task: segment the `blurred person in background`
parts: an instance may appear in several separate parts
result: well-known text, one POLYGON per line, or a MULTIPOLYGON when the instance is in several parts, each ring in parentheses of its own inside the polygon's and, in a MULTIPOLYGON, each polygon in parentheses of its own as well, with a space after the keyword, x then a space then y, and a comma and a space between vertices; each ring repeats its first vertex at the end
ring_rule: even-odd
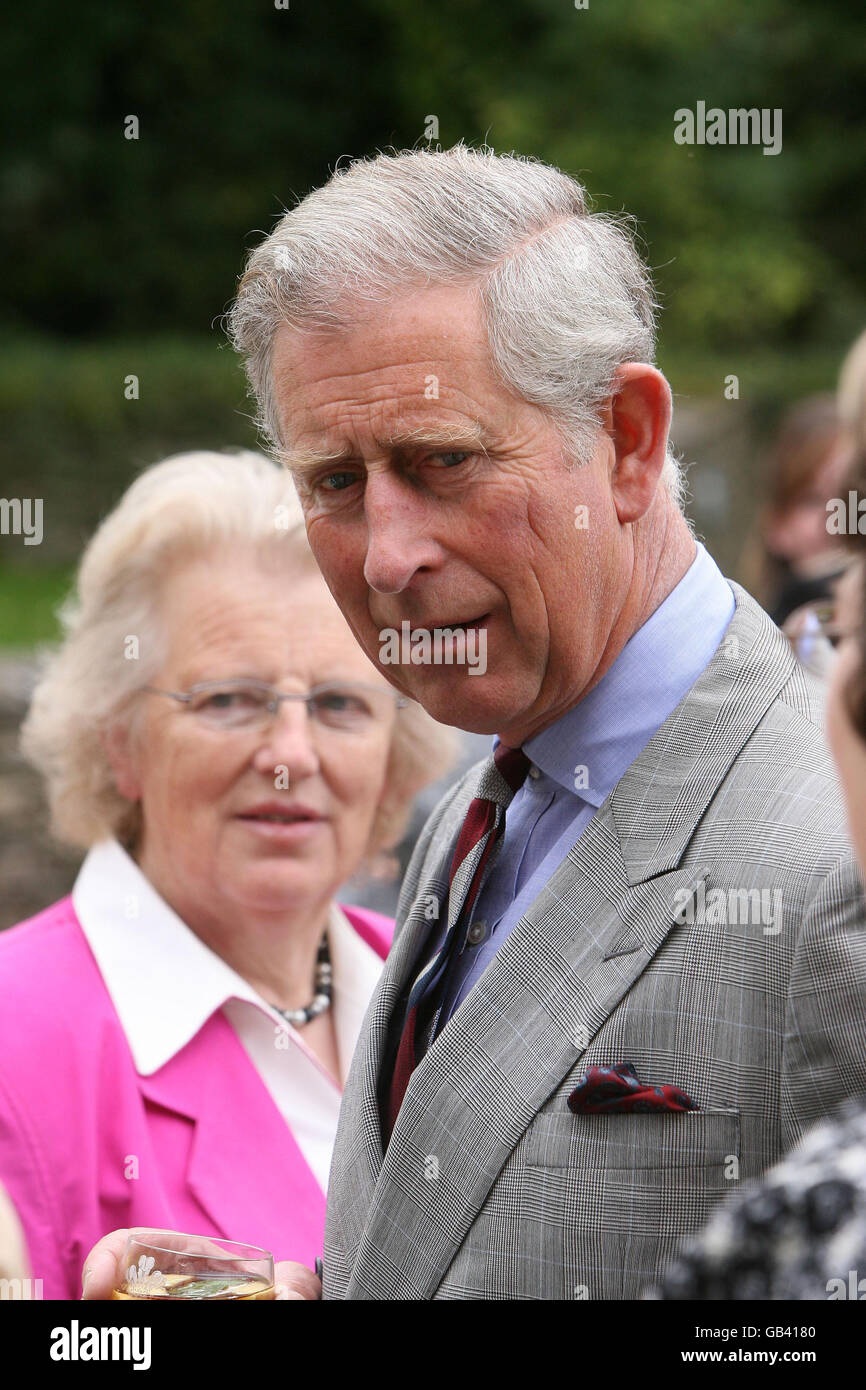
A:
POLYGON ((46 668, 23 729, 24 751, 44 774, 56 835, 89 850, 71 895, 0 938, 0 1178, 46 1298, 78 1297, 82 1258, 98 1236, 117 1224, 178 1229, 265 1245, 277 1237, 280 1256, 312 1262, 321 1249, 328 1173, 341 1093, 363 1016, 392 936, 391 919, 334 901, 341 884, 401 837, 415 794, 449 764, 454 737, 411 701, 398 697, 359 647, 315 566, 289 475, 258 454, 192 453, 165 460, 138 478, 86 548, 63 643, 46 668))
POLYGON ((783 417, 768 455, 765 499, 743 558, 744 581, 787 635, 802 663, 816 675, 826 676, 832 657, 832 593, 850 558, 840 538, 828 529, 828 500, 840 496, 850 456, 836 401, 830 393, 813 395, 792 406, 783 417))
MULTIPOLYGON (((690 1243, 654 1294, 669 1299, 745 1300, 758 1299, 814 1301, 864 1298, 866 1291, 866 1234, 866 1095, 841 1107, 838 1115, 815 1127, 783 1161, 720 1207, 705 1230, 690 1243)), ((866 873, 866 536, 858 531, 845 536, 851 561, 836 589, 834 625, 839 639, 827 693, 827 734, 840 777, 852 841, 862 867, 866 873)), ((839 406, 849 458, 849 473, 842 481, 843 495, 853 488, 860 500, 866 499, 866 333, 862 334, 846 359, 840 379, 839 406)), ((833 1008, 832 994, 827 995, 823 1007, 833 1008)))
POLYGON ((780 627, 791 613, 805 603, 827 598, 846 563, 846 553, 838 538, 827 532, 827 500, 840 494, 846 472, 847 454, 836 402, 832 395, 817 394, 797 403, 784 415, 769 453, 766 480, 766 499, 757 519, 757 535, 751 538, 744 564, 752 590, 780 627))

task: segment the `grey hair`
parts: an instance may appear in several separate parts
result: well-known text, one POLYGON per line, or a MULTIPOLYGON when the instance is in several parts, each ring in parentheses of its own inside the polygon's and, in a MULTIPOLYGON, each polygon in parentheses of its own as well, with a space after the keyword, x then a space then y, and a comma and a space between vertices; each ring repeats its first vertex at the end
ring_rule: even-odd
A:
MULTIPOLYGON (((270 368, 272 340, 283 323, 302 331, 341 330, 350 324, 351 304, 386 301, 409 288, 452 283, 478 287, 484 309, 493 366, 504 383, 555 419, 568 452, 579 463, 589 458, 600 427, 599 409, 612 392, 616 369, 625 362, 654 362, 656 305, 649 274, 636 249, 628 221, 591 211, 582 184, 559 170, 534 159, 460 145, 444 151, 419 149, 350 162, 285 214, 271 234, 251 253, 226 325, 235 348, 242 354, 258 410, 257 425, 277 452, 283 449, 270 368)), ((669 447, 662 476, 675 505, 682 511, 686 486, 678 461, 669 447)))
MULTIPOLYGON (((201 451, 176 455, 146 469, 132 484, 88 544, 81 561, 74 592, 60 611, 64 635, 59 648, 48 655, 21 732, 22 752, 44 775, 54 832, 59 839, 86 848, 110 834, 132 847, 141 828, 141 811, 118 791, 105 744, 105 733, 114 723, 133 728, 136 693, 156 677, 165 653, 160 599, 174 564, 188 562, 219 549, 224 557, 244 548, 263 561, 319 574, 305 531, 301 508, 290 476, 264 456, 246 451, 220 453, 201 451)), ((383 794, 366 849, 368 863, 398 842, 418 791, 447 772, 456 757, 456 736, 411 700, 396 715, 383 794)))

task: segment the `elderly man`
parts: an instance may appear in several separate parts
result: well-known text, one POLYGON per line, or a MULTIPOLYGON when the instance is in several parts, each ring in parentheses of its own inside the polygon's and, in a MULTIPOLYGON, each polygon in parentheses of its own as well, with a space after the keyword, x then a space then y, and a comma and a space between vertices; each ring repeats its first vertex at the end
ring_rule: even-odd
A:
MULTIPOLYGON (((295 476, 315 557, 360 644, 394 684, 441 720, 494 738, 494 755, 463 778, 429 817, 403 884, 396 943, 364 1024, 345 1094, 330 1183, 322 1294, 328 1299, 634 1298, 664 1270, 680 1243, 741 1180, 759 1173, 841 1099, 866 1089, 866 945, 861 888, 820 726, 819 693, 767 616, 742 588, 724 579, 682 515, 680 475, 668 445, 671 390, 655 366, 652 287, 626 230, 587 209, 582 187, 552 167, 461 147, 352 163, 288 213, 251 258, 230 320, 271 437, 295 476), (394 658, 393 631, 411 634, 394 658), (484 671, 467 657, 484 647, 484 671)), ((299 1295, 318 1291, 296 1270, 299 1295)))

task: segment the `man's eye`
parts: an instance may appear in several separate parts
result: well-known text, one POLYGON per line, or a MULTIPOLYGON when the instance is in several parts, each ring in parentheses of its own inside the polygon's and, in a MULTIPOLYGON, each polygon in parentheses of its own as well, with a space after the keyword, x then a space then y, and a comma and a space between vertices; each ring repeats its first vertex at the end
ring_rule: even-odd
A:
POLYGON ((433 458, 442 460, 446 468, 452 468, 457 466, 472 456, 470 451, 441 451, 430 456, 433 458))
POLYGON ((321 480, 321 485, 325 487, 327 491, 341 491, 352 485, 357 479, 356 474, 346 471, 338 471, 324 476, 321 480))

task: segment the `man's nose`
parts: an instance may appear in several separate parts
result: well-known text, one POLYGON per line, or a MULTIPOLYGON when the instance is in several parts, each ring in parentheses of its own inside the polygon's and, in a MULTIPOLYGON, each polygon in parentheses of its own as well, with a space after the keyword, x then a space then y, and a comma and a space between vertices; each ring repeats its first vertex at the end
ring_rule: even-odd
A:
POLYGON ((285 767, 289 785, 302 778, 315 775, 320 769, 315 725, 303 700, 293 701, 281 701, 277 713, 271 716, 262 733, 254 759, 256 769, 274 778, 275 786, 279 770, 285 767))
POLYGON ((369 587, 379 593, 397 593, 405 589, 417 571, 434 568, 441 560, 441 549, 430 533, 432 500, 414 491, 411 482, 385 472, 378 474, 369 474, 365 485, 364 502, 368 538, 364 569, 364 576, 369 587))

